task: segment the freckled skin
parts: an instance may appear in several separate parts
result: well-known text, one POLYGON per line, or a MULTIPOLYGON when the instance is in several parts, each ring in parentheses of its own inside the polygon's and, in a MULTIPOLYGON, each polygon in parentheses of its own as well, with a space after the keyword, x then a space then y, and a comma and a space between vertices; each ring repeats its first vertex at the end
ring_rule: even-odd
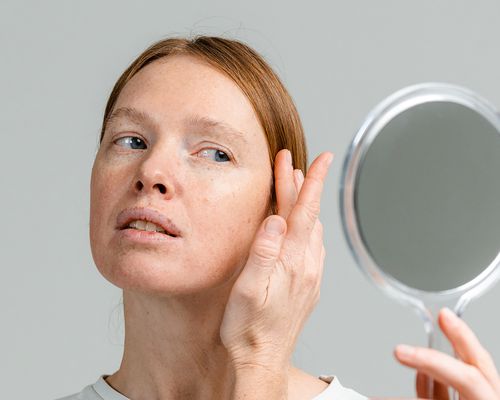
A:
MULTIPOLYGON (((122 121, 106 131, 92 169, 91 184, 90 239, 93 257, 99 271, 109 281, 123 290, 125 329, 124 351, 120 368, 106 379, 107 383, 129 398, 156 398, 231 399, 233 395, 234 377, 233 365, 220 339, 220 325, 231 289, 246 261, 255 233, 263 220, 270 212, 272 174, 266 138, 250 103, 238 86, 221 72, 193 57, 177 55, 151 63, 134 76, 125 86, 115 104, 115 109, 122 107, 136 108, 152 116, 157 124, 144 126, 122 121), (183 233, 177 245, 154 246, 117 240, 115 227, 118 213, 125 208, 134 206, 151 207, 168 216, 183 233), (191 114, 210 117, 230 125, 245 134, 247 145, 228 140, 193 136, 182 121, 191 114), (218 162, 200 155, 202 149, 218 147, 218 143, 228 149, 236 159, 228 162, 218 162), (117 137, 138 136, 148 145, 146 150, 138 151, 115 144, 117 137), (165 185, 166 191, 163 195, 154 185, 165 185), (144 185, 140 191, 136 186, 138 180, 144 185)), ((327 384, 290 365, 289 372, 290 399, 311 398, 324 389, 327 384)))
POLYGON ((141 126, 123 121, 111 130, 107 130, 92 169, 91 187, 90 234, 92 254, 100 273, 116 286, 164 296, 180 296, 207 291, 228 282, 245 263, 255 232, 262 221, 269 213, 270 184, 272 175, 265 135, 247 98, 235 83, 216 69, 193 57, 182 55, 156 61, 148 65, 130 80, 121 93, 114 108, 131 107, 147 112, 155 118, 157 126, 141 126), (183 231, 183 236, 177 245, 156 246, 132 245, 118 241, 115 229, 117 214, 125 208, 135 206, 151 207, 168 216, 183 231), (248 147, 226 139, 221 144, 230 149, 237 161, 220 162, 198 155, 203 148, 213 148, 219 139, 192 139, 183 122, 185 117, 193 114, 205 116, 228 123, 245 134, 248 147), (116 137, 139 134, 147 142, 148 148, 142 152, 112 144, 116 137), (165 185, 168 193, 162 194, 153 187, 157 182, 165 185), (134 187, 138 179, 145 185, 140 192, 134 187))

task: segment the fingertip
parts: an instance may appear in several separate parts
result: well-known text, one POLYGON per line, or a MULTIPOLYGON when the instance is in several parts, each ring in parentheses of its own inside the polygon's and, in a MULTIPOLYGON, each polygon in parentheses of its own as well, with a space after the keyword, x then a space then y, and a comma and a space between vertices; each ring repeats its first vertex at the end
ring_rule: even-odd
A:
POLYGON ((292 155, 290 150, 286 149, 286 160, 288 164, 292 165, 292 155))
POLYGON ((330 152, 327 152, 328 156, 327 161, 326 159, 327 165, 327 166, 331 166, 330 165, 332 162, 334 158, 334 153, 330 152))
POLYGON ((404 344, 399 344, 394 348, 394 353, 395 357, 399 360, 407 360, 412 358, 415 352, 415 348, 411 346, 404 344))
POLYGON ((274 236, 279 236, 284 234, 286 230, 286 222, 284 218, 279 215, 273 215, 269 217, 268 218, 264 227, 266 232, 274 236))
POLYGON ((445 307, 441 309, 440 312, 444 318, 451 321, 451 320, 455 320, 457 318, 456 314, 447 307, 445 307))
POLYGON ((286 164, 284 165, 291 165, 292 163, 292 156, 290 150, 289 150, 285 148, 281 148, 276 154, 275 158, 275 162, 278 162, 278 161, 281 157, 281 160, 279 162, 282 162, 286 164))
POLYGON ((289 171, 293 171, 293 164, 292 155, 291 151, 285 148, 281 150, 284 152, 283 159, 284 167, 289 173, 289 171))
POLYGON ((297 170, 300 172, 298 172, 299 176, 299 180, 301 186, 302 185, 304 181, 304 175, 302 170, 301 169, 297 170))
POLYGON ((324 151, 317 155, 311 165, 318 163, 319 164, 324 164, 328 167, 333 160, 334 158, 334 153, 330 151, 324 151))
POLYGON ((445 307, 440 310, 438 318, 438 321, 441 329, 444 330, 454 327, 457 323, 458 316, 451 310, 449 308, 445 307))
POLYGON ((398 344, 398 346, 397 344, 395 348, 394 346, 393 352, 393 356, 397 359, 398 359, 399 348, 401 345, 402 344, 398 344))

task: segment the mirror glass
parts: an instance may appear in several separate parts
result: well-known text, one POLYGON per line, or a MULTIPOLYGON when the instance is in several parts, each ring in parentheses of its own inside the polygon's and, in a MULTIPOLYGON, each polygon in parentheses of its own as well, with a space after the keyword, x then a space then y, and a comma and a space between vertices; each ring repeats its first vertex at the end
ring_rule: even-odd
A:
POLYGON ((490 265, 500 252, 500 135, 495 126, 479 112, 464 105, 450 101, 428 101, 410 107, 391 118, 378 132, 366 149, 356 172, 356 184, 354 190, 354 208, 359 232, 366 248, 377 265, 382 271, 405 285, 423 291, 443 291, 459 287, 474 279, 490 265))

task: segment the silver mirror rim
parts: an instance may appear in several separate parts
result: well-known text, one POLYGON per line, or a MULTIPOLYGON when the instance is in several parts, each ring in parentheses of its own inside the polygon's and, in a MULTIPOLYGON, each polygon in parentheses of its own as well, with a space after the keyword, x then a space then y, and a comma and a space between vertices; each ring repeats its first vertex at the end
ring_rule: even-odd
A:
POLYGON ((377 135, 387 123, 402 112, 416 105, 432 102, 454 102, 472 109, 488 120, 497 130, 500 135, 500 117, 495 108, 487 101, 472 91, 463 87, 447 83, 433 82, 428 82, 409 86, 397 91, 389 96, 373 108, 354 137, 344 159, 340 181, 339 204, 343 231, 350 250, 358 266, 368 279, 388 295, 400 301, 414 306, 423 311, 425 310, 425 304, 450 304, 456 300, 457 308, 464 307, 471 299, 479 296, 492 286, 500 277, 500 251, 492 262, 474 279, 458 287, 437 292, 428 292, 408 286, 387 274, 379 267, 371 256, 362 239, 356 215, 355 197, 358 177, 367 151, 377 135))

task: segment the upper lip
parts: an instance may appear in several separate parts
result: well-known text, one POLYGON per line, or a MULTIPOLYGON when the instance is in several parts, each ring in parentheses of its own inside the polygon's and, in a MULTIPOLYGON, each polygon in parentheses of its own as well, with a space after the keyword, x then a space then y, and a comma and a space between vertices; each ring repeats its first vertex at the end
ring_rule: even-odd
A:
POLYGON ((117 229, 125 229, 132 221, 141 220, 151 222, 163 228, 169 235, 176 236, 180 236, 181 232, 180 231, 170 218, 167 217, 157 210, 149 208, 135 207, 122 210, 118 215, 117 220, 117 229))

